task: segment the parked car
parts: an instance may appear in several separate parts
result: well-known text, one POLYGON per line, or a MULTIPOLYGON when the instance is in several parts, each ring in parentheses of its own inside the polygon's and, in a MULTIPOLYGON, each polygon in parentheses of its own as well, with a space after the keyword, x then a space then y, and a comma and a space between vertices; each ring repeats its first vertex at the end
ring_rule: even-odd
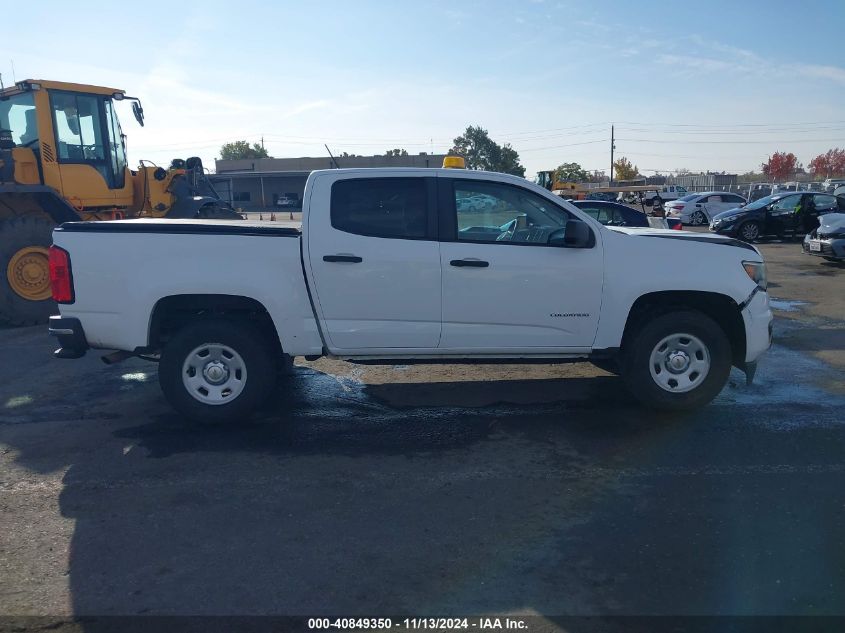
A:
POLYGON ((276 204, 277 207, 283 208, 287 208, 292 209, 301 207, 301 202, 297 193, 286 193, 278 197, 276 204))
POLYGON ((607 226, 646 227, 650 226, 648 217, 642 212, 622 204, 598 200, 583 200, 581 201, 571 201, 572 204, 594 219, 607 226))
POLYGON ((678 230, 682 229, 680 220, 674 219, 666 219, 648 216, 641 211, 619 203, 596 200, 584 200, 580 201, 571 201, 575 206, 606 226, 665 228, 678 230))
POLYGON ((759 199, 772 194, 772 183, 751 183, 748 188, 748 194, 746 197, 749 202, 755 201, 759 199))
POLYGON ((271 393, 285 356, 328 357, 388 365, 422 361, 461 363, 575 361, 614 362, 633 395, 652 408, 691 410, 710 402, 726 384, 732 364, 753 377, 756 362, 772 342, 764 258, 754 246, 714 235, 602 225, 577 207, 522 178, 505 174, 457 169, 408 168, 400 172, 388 169, 336 169, 311 172, 305 187, 302 227, 254 222, 154 220, 65 223, 54 231, 49 271, 61 315, 51 318, 50 331, 59 341, 58 358, 79 358, 90 348, 117 350, 106 356, 111 363, 136 355, 159 358, 158 378, 166 398, 185 417, 206 422, 244 421, 271 393), (495 215, 459 211, 455 200, 482 193, 496 199, 495 215), (668 262, 707 261, 707 266, 677 266, 671 275, 654 274, 668 262))
POLYGON ((845 209, 845 197, 821 193, 797 192, 788 192, 765 197, 740 208, 729 210, 715 216, 710 224, 710 231, 750 241, 769 235, 783 237, 789 234, 796 235, 808 233, 818 227, 818 216, 845 209))
POLYGON ((646 206, 653 206, 655 203, 659 206, 669 201, 678 199, 685 196, 689 193, 685 187, 673 185, 665 185, 658 187, 652 191, 646 191, 643 196, 644 202, 646 206))
POLYGON ((830 213, 819 217, 820 223, 818 228, 806 235, 803 244, 803 250, 805 254, 819 256, 829 261, 845 261, 845 213, 830 213))
POLYGON ((839 186, 833 191, 833 195, 838 196, 845 196, 845 184, 839 186))
POLYGON ((666 203, 664 208, 666 218, 678 218, 682 223, 697 226, 708 224, 715 216, 724 211, 746 205, 746 199, 737 194, 726 192, 711 191, 707 192, 691 194, 677 200, 666 203))

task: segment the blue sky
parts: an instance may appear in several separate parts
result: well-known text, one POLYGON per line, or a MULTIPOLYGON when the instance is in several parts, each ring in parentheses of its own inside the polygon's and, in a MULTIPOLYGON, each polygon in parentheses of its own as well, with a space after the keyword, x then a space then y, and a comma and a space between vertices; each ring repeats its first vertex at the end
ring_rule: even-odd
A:
POLYGON ((793 151, 805 165, 816 154, 845 143, 845 2, 622 2, 578 2, 567 0, 492 2, 185 2, 108 3, 44 1, 5 8, 0 49, 0 69, 7 84, 15 77, 65 80, 118 87, 143 100, 148 124, 142 130, 133 121, 128 105, 120 107, 132 165, 143 158, 166 164, 172 156, 200 155, 209 166, 225 140, 263 140, 273 156, 324 155, 324 141, 336 153, 376 154, 392 147, 442 153, 468 124, 484 125, 496 141, 512 143, 529 173, 575 160, 588 169, 608 169, 610 124, 616 124, 617 156, 627 156, 646 173, 676 169, 744 171, 754 169, 774 151, 793 151))

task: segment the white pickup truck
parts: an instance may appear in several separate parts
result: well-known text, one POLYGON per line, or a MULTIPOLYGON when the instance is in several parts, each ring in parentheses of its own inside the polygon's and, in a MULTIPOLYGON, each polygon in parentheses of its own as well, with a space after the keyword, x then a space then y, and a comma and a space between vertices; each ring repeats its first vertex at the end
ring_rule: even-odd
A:
POLYGON ((134 355, 159 360, 159 382, 170 403, 186 417, 207 421, 237 420, 251 413, 271 391, 283 358, 326 356, 371 364, 589 361, 623 376, 633 394, 649 407, 680 410, 703 406, 721 391, 734 364, 752 378, 758 357, 770 346, 772 316, 767 295, 765 264, 752 245, 719 236, 665 230, 606 227, 553 194, 523 179, 502 174, 454 169, 339 169, 311 173, 304 191, 302 226, 239 221, 145 220, 67 223, 55 229, 50 257, 53 292, 62 314, 51 318, 49 331, 59 339, 58 358, 78 358, 90 348, 118 350, 103 358, 108 362, 134 355), (481 195, 491 203, 469 210, 455 201, 481 195))

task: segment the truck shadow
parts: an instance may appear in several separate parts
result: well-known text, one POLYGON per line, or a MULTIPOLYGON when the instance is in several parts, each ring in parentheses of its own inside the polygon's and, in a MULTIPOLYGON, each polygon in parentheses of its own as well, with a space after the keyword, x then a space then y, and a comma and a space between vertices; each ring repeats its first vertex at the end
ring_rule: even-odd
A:
MULTIPOLYGON (((601 453, 612 460, 621 446, 632 447, 670 429, 623 398, 602 402, 560 402, 552 394, 608 392, 622 389, 616 378, 536 381, 495 381, 491 384, 438 384, 442 400, 453 400, 455 388, 472 400, 500 394, 489 406, 392 407, 389 400, 413 402, 428 395, 429 385, 412 384, 371 387, 343 384, 332 376, 301 369, 279 391, 259 419, 236 428, 187 427, 175 414, 160 414, 154 420, 116 430, 108 457, 73 464, 66 474, 60 500, 62 515, 76 519, 69 570, 73 609, 75 614, 224 613, 397 613, 480 612, 521 607, 511 600, 510 576, 523 557, 541 557, 557 524, 571 524, 579 500, 598 498, 605 475, 575 485, 566 483, 601 453), (528 388, 532 382, 533 395, 548 391, 546 405, 508 404, 508 395, 528 388), (548 483, 541 509, 529 496, 537 477, 548 483), (476 584, 493 573, 493 586, 480 590, 476 584)), ((541 611, 557 600, 552 585, 543 581, 547 591, 541 611)))

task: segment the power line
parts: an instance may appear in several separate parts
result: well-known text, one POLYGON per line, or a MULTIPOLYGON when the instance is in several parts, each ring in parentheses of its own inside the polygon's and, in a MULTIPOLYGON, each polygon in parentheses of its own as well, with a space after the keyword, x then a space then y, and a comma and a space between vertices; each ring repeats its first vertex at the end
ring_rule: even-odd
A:
POLYGON ((764 144, 787 143, 814 143, 818 142, 825 143, 834 143, 845 142, 845 139, 832 139, 828 138, 818 139, 795 139, 749 140, 669 140, 647 139, 638 139, 630 138, 628 139, 617 139, 621 141, 649 143, 678 144, 764 144))

